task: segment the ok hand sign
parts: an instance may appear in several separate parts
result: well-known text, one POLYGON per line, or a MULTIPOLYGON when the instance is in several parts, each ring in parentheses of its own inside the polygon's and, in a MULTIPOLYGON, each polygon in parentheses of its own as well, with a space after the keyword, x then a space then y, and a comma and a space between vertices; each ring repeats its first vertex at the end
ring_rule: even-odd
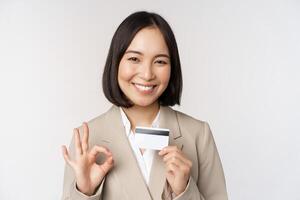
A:
POLYGON ((74 135, 75 149, 75 158, 70 158, 68 151, 65 145, 62 146, 62 150, 63 156, 66 162, 73 170, 75 174, 77 188, 83 193, 89 196, 93 195, 96 189, 100 184, 105 176, 110 170, 113 166, 113 159, 112 154, 107 148, 95 145, 89 151, 88 137, 89 139, 89 131, 87 123, 83 123, 83 136, 81 142, 79 131, 76 127, 73 131, 74 135), (96 158, 99 153, 105 153, 106 159, 104 163, 100 165, 96 163, 96 158))

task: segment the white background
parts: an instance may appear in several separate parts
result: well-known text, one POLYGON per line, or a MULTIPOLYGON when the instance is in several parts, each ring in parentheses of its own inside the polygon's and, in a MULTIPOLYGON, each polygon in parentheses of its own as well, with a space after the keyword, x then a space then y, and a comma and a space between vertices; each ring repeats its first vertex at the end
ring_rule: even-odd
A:
POLYGON ((160 13, 171 24, 178 42, 182 64, 184 83, 182 106, 176 108, 199 119, 208 121, 212 129, 222 159, 230 200, 300 200, 300 170, 300 105, 300 60, 300 3, 296 0, 242 0, 158 1, 122 1, 68 0, 30 1, 0 0, 0 118, 1 122, 0 155, 0 200, 24 199, 29 200, 47 200, 60 199, 62 188, 64 163, 60 149, 61 144, 69 144, 73 128, 107 110, 111 106, 104 97, 101 86, 101 75, 112 36, 119 23, 127 16, 134 11, 143 9, 160 13))

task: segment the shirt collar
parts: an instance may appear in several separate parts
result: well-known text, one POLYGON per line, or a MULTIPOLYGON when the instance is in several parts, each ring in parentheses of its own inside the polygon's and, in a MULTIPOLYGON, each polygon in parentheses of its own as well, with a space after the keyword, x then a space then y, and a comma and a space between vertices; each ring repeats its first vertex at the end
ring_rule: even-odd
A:
MULTIPOLYGON (((124 125, 126 132, 126 134, 128 137, 131 132, 131 124, 125 113, 121 107, 119 107, 120 109, 121 116, 123 125, 124 125)), ((159 121, 160 109, 152 123, 151 127, 156 128, 160 127, 159 126, 159 121)))

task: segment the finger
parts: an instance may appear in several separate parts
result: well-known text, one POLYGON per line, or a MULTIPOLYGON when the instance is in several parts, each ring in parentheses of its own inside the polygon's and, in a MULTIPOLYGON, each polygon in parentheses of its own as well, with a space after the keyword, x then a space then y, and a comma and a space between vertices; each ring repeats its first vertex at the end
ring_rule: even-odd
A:
POLYGON ((166 162, 168 160, 173 158, 178 159, 184 163, 188 165, 191 165, 191 161, 187 158, 185 156, 182 152, 171 152, 167 154, 163 157, 163 161, 166 162))
POLYGON ((73 162, 70 158, 68 151, 65 145, 63 145, 62 148, 62 152, 65 162, 71 166, 72 167, 74 163, 73 162))
POLYGON ((186 163, 178 156, 171 156, 167 157, 168 155, 164 157, 163 161, 166 163, 175 163, 177 165, 187 165, 187 163, 186 163))
POLYGON ((99 166, 100 168, 105 174, 108 173, 113 166, 114 165, 114 161, 112 155, 111 155, 109 156, 108 156, 105 162, 99 166))
POLYGON ((169 173, 174 173, 172 174, 176 175, 180 172, 179 168, 176 164, 172 163, 168 163, 170 164, 166 165, 166 171, 169 173))
POLYGON ((167 154, 168 156, 168 157, 173 155, 174 154, 178 157, 184 162, 187 163, 191 168, 192 164, 192 163, 180 149, 176 146, 169 146, 164 148, 159 152, 159 156, 160 155, 165 157, 167 154))
POLYGON ((183 175, 185 175, 189 174, 191 169, 188 164, 184 163, 178 159, 174 160, 170 160, 170 161, 166 163, 166 166, 171 166, 175 165, 176 166, 178 171, 177 172, 183 175))
POLYGON ((75 144, 75 149, 77 156, 78 154, 81 155, 82 153, 82 148, 80 138, 79 130, 76 128, 72 131, 74 132, 75 144))
POLYGON ((169 154, 176 154, 181 157, 182 157, 183 160, 188 160, 181 150, 176 146, 168 146, 164 148, 158 153, 161 156, 165 156, 169 154))
POLYGON ((100 153, 104 153, 106 156, 110 156, 112 155, 110 151, 108 151, 110 150, 106 148, 101 146, 96 145, 94 146, 93 147, 89 153, 90 156, 95 157, 100 153))
POLYGON ((85 154, 88 150, 89 148, 88 140, 89 136, 89 130, 88 125, 85 121, 83 124, 83 131, 82 146, 82 150, 85 154))
POLYGON ((181 152, 181 150, 176 146, 166 146, 168 147, 164 147, 159 153, 159 155, 163 156, 164 155, 170 152, 176 151, 177 152, 181 152))

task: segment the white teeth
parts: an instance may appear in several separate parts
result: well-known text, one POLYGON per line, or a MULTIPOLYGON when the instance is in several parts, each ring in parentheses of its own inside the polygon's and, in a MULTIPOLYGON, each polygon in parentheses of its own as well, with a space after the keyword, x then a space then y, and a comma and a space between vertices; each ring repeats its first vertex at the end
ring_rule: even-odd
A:
POLYGON ((145 91, 149 91, 149 90, 153 89, 154 86, 147 86, 136 84, 134 85, 141 90, 145 91))

